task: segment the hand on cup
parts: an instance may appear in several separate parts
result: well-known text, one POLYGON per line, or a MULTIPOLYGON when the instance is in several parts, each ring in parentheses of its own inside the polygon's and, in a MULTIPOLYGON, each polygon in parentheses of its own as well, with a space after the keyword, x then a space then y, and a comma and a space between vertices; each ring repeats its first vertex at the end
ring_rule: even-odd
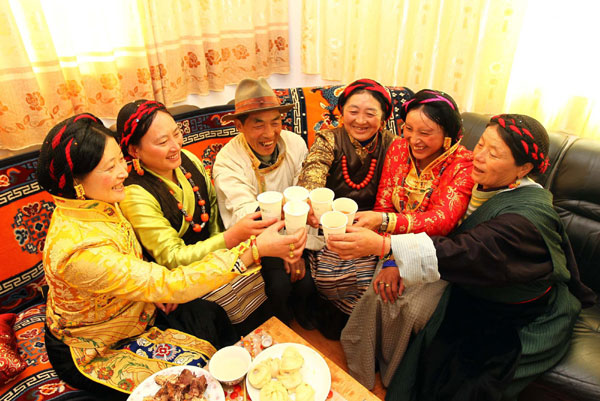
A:
POLYGON ((382 244, 382 237, 373 231, 362 227, 348 226, 345 234, 330 234, 326 242, 328 249, 336 253, 344 260, 349 260, 370 255, 380 255, 382 244))
POLYGON ((276 222, 277 220, 273 218, 265 218, 263 214, 262 218, 260 212, 255 212, 245 216, 223 233, 227 249, 235 246, 241 242, 247 240, 252 235, 258 235, 264 231, 264 229, 276 222))
POLYGON ((304 227, 295 233, 290 235, 281 235, 277 232, 282 229, 284 225, 284 221, 279 221, 269 227, 262 233, 256 239, 260 257, 267 256, 282 258, 286 263, 294 264, 299 261, 302 256, 303 251, 306 244, 307 235, 307 231, 304 227))
POLYGON ((382 212, 366 211, 360 211, 355 214, 355 221, 354 225, 360 227, 364 227, 376 231, 381 227, 382 221, 382 212))

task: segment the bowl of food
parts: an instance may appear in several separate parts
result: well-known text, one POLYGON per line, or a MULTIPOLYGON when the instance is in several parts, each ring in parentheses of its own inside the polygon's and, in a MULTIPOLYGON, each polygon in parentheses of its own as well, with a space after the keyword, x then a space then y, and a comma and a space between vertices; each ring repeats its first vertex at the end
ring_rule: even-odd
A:
POLYGON ((250 354, 245 348, 238 346, 229 346, 220 349, 213 355, 209 362, 208 367, 211 375, 223 384, 231 386, 240 383, 245 377, 249 369, 252 359, 250 354))

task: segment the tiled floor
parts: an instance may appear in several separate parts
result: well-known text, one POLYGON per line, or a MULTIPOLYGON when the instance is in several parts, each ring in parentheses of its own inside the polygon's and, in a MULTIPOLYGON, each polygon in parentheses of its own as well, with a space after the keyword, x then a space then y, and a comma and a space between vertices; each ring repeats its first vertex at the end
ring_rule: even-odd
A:
MULTIPOLYGON (((318 330, 304 330, 299 324, 294 321, 290 326, 293 330, 308 342, 340 367, 347 371, 346 361, 340 342, 327 339, 323 336, 322 336, 318 330)), ((375 387, 371 392, 382 400, 385 398, 386 390, 382 386, 378 373, 377 375, 375 387)))

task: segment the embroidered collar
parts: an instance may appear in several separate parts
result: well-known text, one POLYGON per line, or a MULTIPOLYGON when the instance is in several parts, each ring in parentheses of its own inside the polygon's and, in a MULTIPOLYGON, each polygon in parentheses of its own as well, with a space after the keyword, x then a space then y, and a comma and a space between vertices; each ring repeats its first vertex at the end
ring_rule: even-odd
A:
POLYGON ((87 221, 110 221, 119 222, 124 218, 118 206, 106 202, 95 200, 87 200, 69 199, 53 195, 54 200, 57 208, 59 208, 63 214, 74 217, 80 220, 87 221))

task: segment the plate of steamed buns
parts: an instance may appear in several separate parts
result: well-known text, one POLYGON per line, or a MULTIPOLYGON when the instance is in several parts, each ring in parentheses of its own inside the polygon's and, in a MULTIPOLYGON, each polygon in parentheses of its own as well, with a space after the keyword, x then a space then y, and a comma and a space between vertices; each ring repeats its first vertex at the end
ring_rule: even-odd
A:
POLYGON ((323 358, 314 350, 304 345, 293 343, 280 343, 267 348, 255 357, 246 376, 246 388, 252 400, 261 401, 325 401, 330 390, 331 384, 331 376, 329 368, 323 358))

